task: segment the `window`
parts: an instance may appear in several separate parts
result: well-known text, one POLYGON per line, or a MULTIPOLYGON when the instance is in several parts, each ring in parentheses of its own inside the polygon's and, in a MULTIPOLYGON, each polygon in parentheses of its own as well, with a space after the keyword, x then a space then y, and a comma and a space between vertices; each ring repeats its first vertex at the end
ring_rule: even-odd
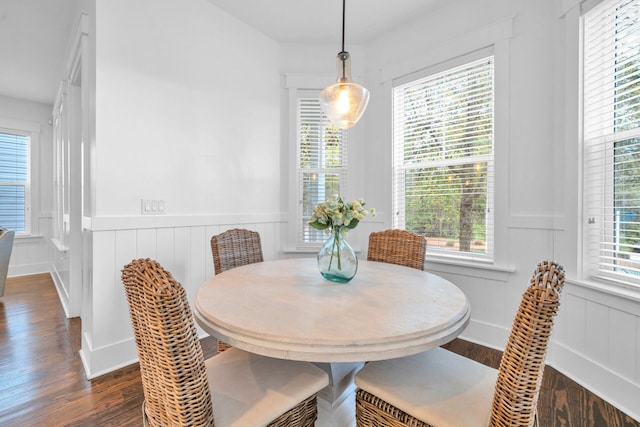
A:
POLYGON ((586 275, 618 280, 640 286, 640 0, 605 0, 583 16, 583 161, 585 230, 584 234, 586 275))
POLYGON ((298 91, 296 105, 297 187, 298 210, 297 215, 297 246, 312 246, 326 241, 326 236, 323 231, 317 230, 309 226, 308 222, 316 205, 324 201, 334 194, 341 194, 346 189, 347 167, 346 132, 331 125, 321 109, 318 97, 320 91, 298 91))
POLYGON ((493 55, 393 87, 393 143, 394 147, 393 200, 393 226, 427 236, 428 252, 474 259, 491 259, 493 255, 493 219, 492 208, 493 198, 494 78, 493 55))
POLYGON ((30 233, 30 184, 29 159, 30 139, 29 135, 14 131, 0 129, 0 225, 17 233, 26 234, 30 233))

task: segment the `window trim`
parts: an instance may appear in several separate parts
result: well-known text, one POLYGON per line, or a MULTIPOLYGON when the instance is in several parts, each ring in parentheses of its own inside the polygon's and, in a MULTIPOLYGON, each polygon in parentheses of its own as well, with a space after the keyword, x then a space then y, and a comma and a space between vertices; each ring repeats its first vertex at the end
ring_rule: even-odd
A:
MULTIPOLYGON (((491 57, 493 62, 494 91, 493 96, 494 101, 493 116, 493 134, 492 153, 488 156, 492 158, 488 163, 487 175, 492 177, 492 188, 487 188, 487 208, 491 210, 487 223, 487 231, 486 240, 487 250, 486 254, 478 254, 455 251, 448 251, 441 248, 427 247, 427 251, 430 259, 446 261, 457 261, 463 263, 493 264, 496 260, 496 246, 497 232, 495 227, 497 214, 496 199, 498 177, 496 173, 496 150, 498 135, 498 110, 497 106, 498 100, 498 71, 495 44, 481 49, 461 55, 420 70, 407 74, 392 80, 391 85, 392 92, 397 88, 428 77, 448 72, 480 60, 491 57)), ((396 198, 395 188, 398 184, 396 180, 397 171, 395 142, 392 142, 392 208, 395 208, 396 198)), ((392 141, 394 138, 394 124, 392 119, 391 127, 392 141)), ((394 101, 393 93, 390 98, 393 105, 394 101)), ((392 223, 397 222, 394 216, 392 223)))
MULTIPOLYGON (((298 143, 301 138, 298 116, 300 101, 304 99, 309 100, 318 100, 318 109, 320 109, 320 104, 319 97, 321 90, 298 89, 296 92, 296 121, 295 125, 296 135, 295 143, 296 157, 295 172, 296 170, 296 188, 295 197, 298 201, 302 195, 301 190, 303 175, 307 173, 316 174, 327 174, 338 175, 340 188, 348 188, 349 163, 348 162, 348 140, 346 130, 336 129, 340 136, 340 168, 302 168, 300 165, 300 157, 301 147, 298 143)), ((301 230, 304 224, 303 221, 304 213, 302 204, 298 203, 295 217, 296 225, 296 247, 301 248, 320 248, 326 239, 325 237, 322 242, 306 242, 301 239, 302 235, 301 230)), ((324 131, 319 143, 326 142, 324 131)), ((324 200, 318 201, 319 203, 329 198, 332 194, 326 194, 324 200)), ((327 123, 329 123, 328 119, 323 115, 327 123)), ((324 154, 325 150, 319 150, 324 154)))
MULTIPOLYGON (((461 33, 452 32, 449 36, 435 42, 425 41, 422 49, 413 51, 412 56, 404 57, 400 61, 392 59, 380 69, 378 82, 384 89, 384 100, 391 106, 391 96, 392 82, 401 79, 442 63, 467 54, 485 49, 492 49, 494 54, 495 92, 494 155, 494 191, 496 195, 494 207, 494 261, 460 260, 453 258, 445 259, 433 254, 427 262, 441 262, 454 265, 458 263, 467 267, 476 263, 480 269, 490 266, 500 269, 513 269, 509 265, 509 236, 510 224, 514 217, 509 215, 509 200, 501 195, 510 194, 510 125, 511 99, 510 95, 511 81, 511 40, 515 35, 515 16, 508 16, 503 19, 486 25, 479 25, 475 29, 461 33)), ((390 125, 384 128, 390 138, 392 130, 390 125)), ((385 220, 385 224, 390 225, 389 220, 385 220)), ((391 200, 387 206, 391 209, 391 200)))
MULTIPOLYGON (((285 75, 285 87, 288 97, 288 166, 287 170, 288 192, 288 215, 287 226, 283 228, 283 253, 317 253, 323 243, 315 243, 301 244, 298 240, 298 229, 300 210, 297 198, 298 186, 298 154, 297 103, 300 94, 307 94, 313 92, 319 93, 328 83, 335 80, 335 74, 310 74, 290 73, 285 75)), ((343 193, 348 195, 351 182, 350 178, 352 174, 348 167, 346 171, 347 179, 347 187, 343 193)), ((348 151, 345 156, 350 157, 348 151)))
POLYGON ((25 232, 16 233, 16 239, 35 237, 39 237, 38 218, 40 208, 39 201, 39 159, 41 126, 37 123, 26 121, 0 117, 0 132, 25 136, 29 136, 29 186, 28 190, 29 194, 24 196, 28 201, 27 214, 25 220, 25 232))
MULTIPOLYGON (((607 234, 610 229, 605 229, 606 220, 613 224, 613 212, 601 214, 598 218, 592 215, 593 209, 588 205, 598 202, 600 206, 613 206, 614 191, 613 186, 613 170, 602 178, 610 184, 600 196, 599 200, 591 194, 593 190, 587 183, 590 175, 587 166, 587 161, 600 160, 606 166, 614 164, 605 162, 614 157, 615 143, 640 137, 640 127, 614 132, 603 133, 601 130, 597 136, 587 131, 588 124, 586 109, 586 66, 585 62, 586 50, 586 24, 587 16, 594 8, 602 5, 605 0, 596 2, 585 2, 578 17, 579 69, 580 88, 578 92, 579 100, 579 129, 578 133, 580 160, 580 172, 578 185, 580 189, 581 198, 579 206, 582 218, 579 247, 580 254, 578 267, 580 278, 578 283, 582 283, 586 286, 600 288, 608 292, 612 289, 618 288, 636 294, 640 292, 640 278, 618 273, 614 271, 609 272, 598 268, 602 249, 594 247, 607 241, 611 237, 607 234), (601 157, 596 158, 588 154, 595 144, 609 147, 606 154, 601 157), (592 240, 595 235, 600 236, 595 244, 592 240), (594 225, 593 221, 596 221, 597 230, 593 229, 594 225)), ((608 113, 613 117, 614 109, 609 109, 608 113)), ((615 58, 612 51, 611 58, 615 58)))

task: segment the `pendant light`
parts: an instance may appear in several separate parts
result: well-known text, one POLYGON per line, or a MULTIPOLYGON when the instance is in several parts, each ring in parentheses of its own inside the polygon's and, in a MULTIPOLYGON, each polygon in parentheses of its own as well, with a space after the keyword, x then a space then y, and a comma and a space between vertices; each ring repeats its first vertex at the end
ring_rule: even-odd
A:
POLYGON ((346 0, 343 0, 342 41, 342 49, 337 55, 336 63, 338 75, 336 83, 325 88, 320 95, 320 101, 322 109, 329 120, 338 128, 350 128, 356 124, 366 109, 369 99, 369 91, 364 87, 352 81, 351 72, 351 63, 349 53, 345 51, 345 8, 346 0))

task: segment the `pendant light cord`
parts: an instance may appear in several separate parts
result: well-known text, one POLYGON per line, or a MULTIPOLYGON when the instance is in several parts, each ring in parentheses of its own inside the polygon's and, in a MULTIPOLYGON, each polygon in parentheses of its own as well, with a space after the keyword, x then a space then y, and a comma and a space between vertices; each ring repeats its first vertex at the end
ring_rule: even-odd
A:
MULTIPOLYGON (((346 6, 346 0, 343 0, 343 9, 342 30, 342 46, 341 53, 345 53, 345 18, 346 12, 345 14, 346 6)), ((346 77, 346 61, 344 58, 342 61, 342 78, 345 79, 346 77)))
POLYGON ((342 50, 344 53, 345 49, 345 14, 346 4, 346 0, 343 0, 343 11, 342 30, 342 50))

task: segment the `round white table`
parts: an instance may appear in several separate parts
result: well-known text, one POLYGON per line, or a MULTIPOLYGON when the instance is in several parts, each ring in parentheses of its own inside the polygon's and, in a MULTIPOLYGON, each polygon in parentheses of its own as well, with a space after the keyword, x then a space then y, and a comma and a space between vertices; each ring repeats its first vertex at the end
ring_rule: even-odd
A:
POLYGON ((299 258, 251 264, 223 272, 204 283, 198 291, 194 301, 195 318, 202 328, 215 337, 233 346, 255 353, 278 358, 318 362, 353 362, 388 359, 417 353, 451 341, 467 326, 470 314, 469 302, 463 292, 450 282, 434 274, 392 264, 359 260, 358 271, 354 279, 345 284, 334 283, 323 278, 318 271, 315 259, 299 258))
POLYGON ((251 264, 226 271, 205 282, 197 292, 194 302, 194 312, 197 322, 206 332, 231 345, 250 352, 272 357, 313 362, 329 373, 330 385, 318 394, 318 412, 317 427, 355 426, 355 415, 353 377, 366 361, 388 359, 417 353, 451 341, 467 326, 470 316, 469 302, 461 290, 445 279, 423 271, 391 264, 360 260, 356 277, 346 284, 332 283, 320 276, 315 258, 297 258, 251 264))

